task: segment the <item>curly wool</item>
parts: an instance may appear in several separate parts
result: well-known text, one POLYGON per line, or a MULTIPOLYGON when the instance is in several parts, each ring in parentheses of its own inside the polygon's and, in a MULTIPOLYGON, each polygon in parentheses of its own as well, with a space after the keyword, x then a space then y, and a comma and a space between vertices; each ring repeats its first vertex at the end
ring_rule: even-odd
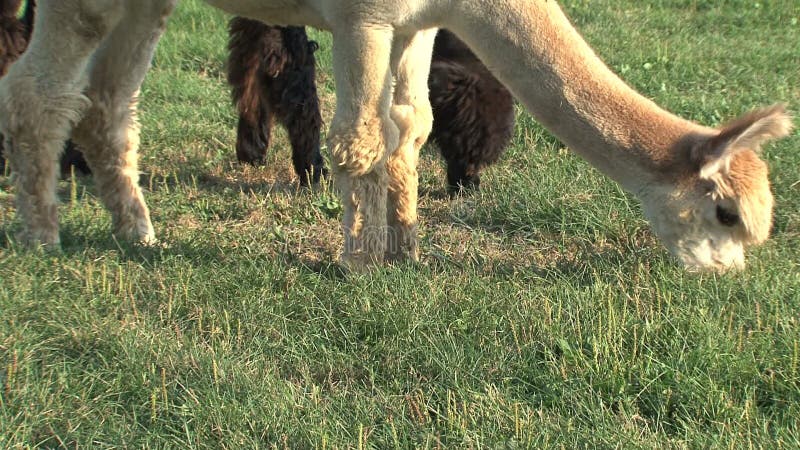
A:
POLYGON ((231 86, 233 100, 239 113, 236 147, 238 161, 259 165, 263 164, 266 151, 269 146, 273 124, 277 121, 286 128, 291 143, 293 165, 301 185, 315 184, 326 171, 320 151, 320 131, 322 122, 315 80, 315 62, 314 53, 318 47, 316 42, 308 40, 304 27, 275 27, 253 20, 237 17, 231 20, 229 27, 229 38, 228 81, 231 86))

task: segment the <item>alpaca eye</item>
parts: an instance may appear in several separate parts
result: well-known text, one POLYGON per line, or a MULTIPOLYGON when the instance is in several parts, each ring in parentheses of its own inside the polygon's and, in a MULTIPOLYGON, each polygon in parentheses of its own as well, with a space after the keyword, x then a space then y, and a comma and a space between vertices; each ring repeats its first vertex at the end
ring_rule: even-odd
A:
POLYGON ((735 213, 729 211, 725 209, 720 206, 716 206, 716 215, 717 219, 722 225, 730 227, 734 226, 739 223, 740 219, 739 215, 735 213))
POLYGON ((717 184, 714 181, 710 180, 701 180, 700 184, 700 188, 703 194, 710 194, 714 192, 717 188, 717 184))

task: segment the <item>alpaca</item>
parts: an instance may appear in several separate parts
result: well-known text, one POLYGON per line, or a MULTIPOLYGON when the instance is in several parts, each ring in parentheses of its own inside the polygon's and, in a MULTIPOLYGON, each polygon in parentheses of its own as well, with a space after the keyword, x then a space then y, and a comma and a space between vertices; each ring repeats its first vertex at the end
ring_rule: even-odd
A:
MULTIPOLYGON (((0 77, 4 76, 13 62, 24 52, 29 40, 33 22, 33 15, 34 5, 31 4, 32 0, 26 6, 22 19, 18 19, 17 15, 23 0, 0 0, 0 77)), ((5 159, 3 156, 3 145, 0 141, 0 174, 5 170, 5 159)))
MULTIPOLYGON (((417 152, 431 131, 432 113, 427 94, 427 80, 436 26, 448 29, 460 37, 543 125, 573 150, 640 199, 652 227, 669 249, 689 268, 721 270, 744 266, 744 246, 762 242, 769 236, 773 205, 767 167, 756 153, 763 142, 789 135, 793 124, 782 105, 758 110, 715 130, 674 116, 633 90, 606 67, 571 24, 556 1, 504 0, 407 0, 205 0, 230 13, 278 25, 308 25, 332 31, 337 104, 328 139, 334 177, 342 198, 344 246, 341 258, 344 267, 359 271, 381 262, 417 258, 417 152)), ((55 186, 55 158, 69 133, 84 151, 96 178, 101 197, 111 212, 115 233, 146 242, 154 241, 153 227, 137 179, 138 128, 132 108, 156 45, 178 0, 62 0, 43 2, 30 48, 0 82, 0 131, 6 138, 8 157, 16 171, 16 210, 22 221, 21 243, 59 244, 55 186)))
MULTIPOLYGON (((22 19, 16 17, 23 0, 0 0, 0 77, 4 76, 13 62, 17 60, 27 47, 32 31, 36 4, 35 0, 28 0, 22 19)), ((89 174, 89 169, 81 154, 70 141, 67 141, 61 161, 60 167, 62 176, 69 176, 73 167, 78 175, 89 174)), ((3 155, 3 144, 0 139, 0 174, 5 170, 5 159, 3 155)))
POLYGON ((515 123, 514 102, 512 95, 490 72, 466 45, 450 32, 443 29, 436 34, 428 83, 430 101, 433 113, 433 125, 430 138, 438 147, 447 164, 447 186, 451 195, 478 189, 482 170, 495 162, 502 156, 512 137, 515 123))
POLYGON ((229 31, 230 37, 229 46, 228 79, 239 114, 236 145, 237 160, 257 165, 263 164, 266 149, 269 145, 273 122, 276 118, 287 129, 291 143, 293 166, 302 186, 318 182, 321 176, 327 173, 320 150, 320 131, 322 123, 315 81, 315 62, 314 53, 318 47, 316 42, 309 41, 303 27, 274 27, 255 20, 236 17, 230 21, 229 31))
MULTIPOLYGON (((244 163, 262 164, 269 141, 273 114, 288 128, 292 147, 292 157, 301 185, 308 185, 307 173, 314 173, 313 182, 317 183, 320 173, 326 173, 319 150, 319 135, 321 123, 314 73, 316 43, 308 41, 304 27, 273 27, 254 20, 235 17, 230 23, 228 78, 239 113, 236 147, 237 158, 244 163)), ((428 84, 433 114, 433 127, 430 138, 436 143, 447 164, 448 191, 452 194, 478 188, 480 171, 497 161, 509 143, 513 133, 514 113, 512 96, 462 42, 450 32, 441 29, 436 36, 428 84)))
POLYGON ((33 21, 33 6, 30 1, 27 5, 22 19, 18 19, 17 15, 23 0, 2 0, 0 3, 0 77, 6 74, 10 65, 19 58, 27 46, 29 39, 33 21))

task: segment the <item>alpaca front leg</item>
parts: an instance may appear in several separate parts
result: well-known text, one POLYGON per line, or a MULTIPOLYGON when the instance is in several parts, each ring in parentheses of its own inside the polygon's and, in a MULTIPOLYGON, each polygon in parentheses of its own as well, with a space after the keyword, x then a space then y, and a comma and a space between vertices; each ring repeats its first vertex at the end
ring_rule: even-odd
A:
POLYGON ((124 14, 123 6, 118 2, 90 2, 82 0, 60 0, 40 3, 37 12, 36 31, 27 50, 0 82, 0 133, 4 135, 6 155, 15 174, 17 213, 22 222, 22 229, 18 236, 19 242, 29 245, 41 244, 55 247, 59 242, 56 194, 57 159, 72 128, 88 105, 86 97, 81 94, 83 79, 90 56, 113 27, 121 20, 124 14))
POLYGON ((114 233, 124 238, 145 243, 153 242, 155 238, 148 209, 138 183, 139 177, 137 154, 139 143, 139 128, 135 111, 138 91, 149 65, 156 45, 163 32, 166 18, 174 4, 174 0, 154 0, 141 4, 131 13, 132 17, 118 26, 106 40, 94 57, 87 94, 92 101, 92 105, 73 133, 73 139, 83 151, 94 175, 101 200, 112 214, 114 233))
POLYGON ((398 140, 398 129, 389 116, 391 97, 391 78, 390 63, 392 31, 383 27, 334 30, 333 62, 337 93, 337 107, 329 134, 329 148, 331 152, 335 181, 340 193, 344 210, 343 224, 344 242, 342 261, 347 268, 358 270, 383 261, 386 246, 386 204, 387 180, 385 163, 388 152, 396 148, 398 140))
POLYGON ((419 32, 408 38, 399 38, 395 40, 392 58, 396 81, 391 117, 398 127, 400 132, 399 146, 389 158, 387 164, 389 181, 387 215, 387 246, 386 259, 390 261, 418 260, 417 227, 418 176, 417 170, 418 153, 431 131, 432 121, 432 112, 428 97, 427 79, 430 67, 431 55, 436 30, 432 29, 419 32))
POLYGON ((104 104, 96 99, 83 121, 76 127, 72 138, 83 151, 87 162, 93 174, 100 199, 112 214, 113 233, 126 240, 148 243, 156 242, 148 208, 138 183, 139 175, 138 166, 139 126, 135 116, 136 99, 132 97, 126 103, 104 104))
POLYGON ((61 144, 22 134, 14 134, 5 141, 7 157, 15 178, 17 214, 22 219, 23 227, 16 237, 18 241, 24 245, 42 244, 48 246, 57 246, 60 242, 58 229, 57 202, 55 190, 57 179, 57 161, 61 144))

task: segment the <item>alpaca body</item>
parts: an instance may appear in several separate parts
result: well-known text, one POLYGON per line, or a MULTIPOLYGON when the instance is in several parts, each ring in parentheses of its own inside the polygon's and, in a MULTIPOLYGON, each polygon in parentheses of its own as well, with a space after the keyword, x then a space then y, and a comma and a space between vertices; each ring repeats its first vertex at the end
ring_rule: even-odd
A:
MULTIPOLYGON (((258 21, 236 17, 230 23, 228 78, 239 114, 236 145, 237 158, 243 162, 262 165, 268 145, 274 117, 286 127, 289 133, 295 170, 302 186, 308 183, 307 173, 313 174, 312 182, 318 181, 319 175, 325 171, 319 148, 321 120, 314 76, 315 59, 312 54, 317 45, 308 39, 304 28, 270 26, 258 21)), ((514 123, 513 97, 465 45, 450 32, 440 29, 436 36, 428 85, 434 121, 431 136, 446 161, 448 190, 452 193, 479 187, 481 170, 497 161, 511 140, 514 123)))
MULTIPOLYGON (((310 25, 332 31, 337 102, 328 140, 337 184, 342 193, 344 245, 342 261, 355 269, 382 261, 417 257, 416 232, 417 151, 430 133, 432 116, 426 85, 436 26, 447 28, 463 39, 538 120, 579 154, 641 199, 655 230, 672 252, 689 267, 722 269, 743 264, 743 245, 761 242, 768 236, 773 204, 765 165, 755 153, 762 141, 787 135, 792 125, 781 107, 761 110, 717 131, 667 113, 631 89, 604 65, 572 26, 555 1, 487 0, 206 0, 228 12, 278 25, 310 25)), ((138 130, 131 106, 175 0, 52 0, 42 3, 31 47, 0 83, 0 128, 12 146, 8 156, 17 172, 17 206, 24 225, 22 241, 51 244, 59 242, 53 180, 56 154, 74 124, 73 136, 85 152, 118 233, 145 241, 153 240, 152 224, 135 177, 138 130)))

